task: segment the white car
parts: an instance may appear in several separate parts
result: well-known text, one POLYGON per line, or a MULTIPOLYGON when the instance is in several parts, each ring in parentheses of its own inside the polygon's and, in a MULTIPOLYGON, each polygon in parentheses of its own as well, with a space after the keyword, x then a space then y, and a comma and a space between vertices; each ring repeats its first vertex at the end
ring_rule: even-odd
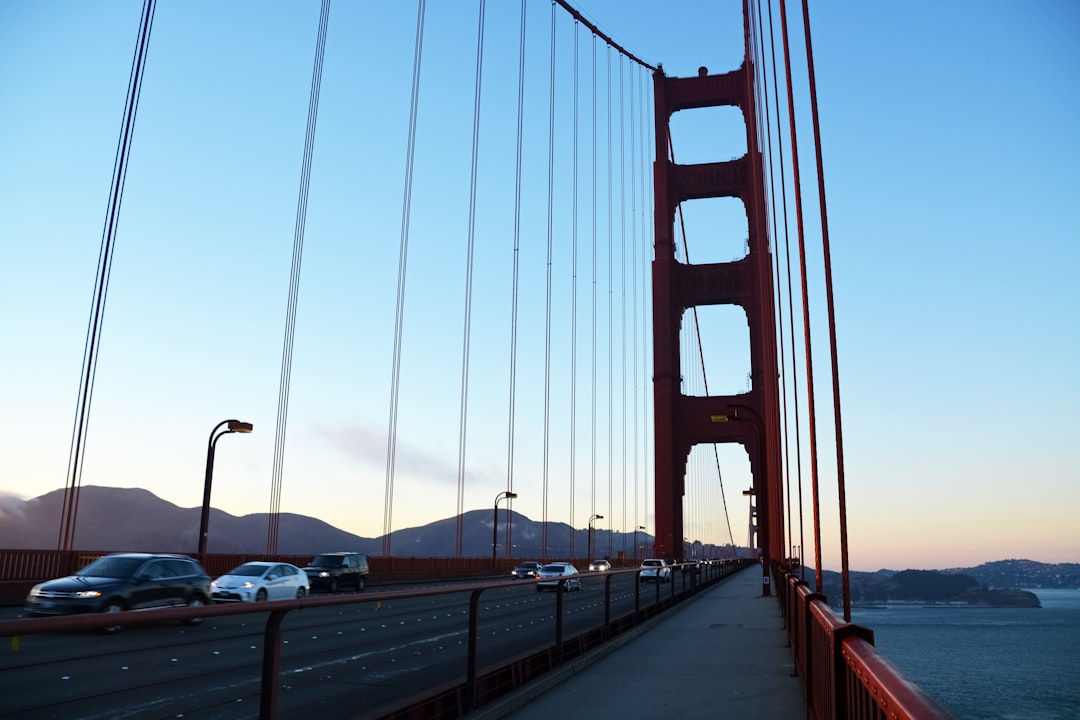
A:
POLYGON ((215 602, 260 602, 270 600, 297 599, 306 597, 310 591, 309 581, 305 572, 292 564, 279 562, 253 561, 241 565, 213 581, 210 585, 211 599, 215 602))
POLYGON ((670 582, 672 568, 665 559, 644 559, 639 570, 639 582, 651 581, 660 582, 670 582))
POLYGON ((595 560, 589 564, 589 572, 605 572, 611 570, 611 565, 609 561, 605 559, 595 560))
POLYGON ((575 566, 567 562, 558 562, 544 565, 537 574, 538 581, 536 585, 537 593, 546 589, 557 589, 560 583, 565 577, 564 591, 581 590, 581 580, 578 571, 575 566))

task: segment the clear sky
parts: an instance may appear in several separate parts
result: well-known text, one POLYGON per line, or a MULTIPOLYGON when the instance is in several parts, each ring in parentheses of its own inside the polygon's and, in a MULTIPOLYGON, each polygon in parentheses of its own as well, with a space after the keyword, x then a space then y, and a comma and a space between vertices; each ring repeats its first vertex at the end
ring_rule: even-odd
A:
MULTIPOLYGON (((1080 234, 1074 222, 1080 161, 1080 9, 1065 1, 967 1, 893 4, 810 3, 836 305, 852 568, 956 567, 1015 556, 1050 562, 1080 561, 1080 321, 1080 234)), ((183 508, 200 505, 208 433, 217 422, 233 417, 255 423, 253 435, 224 437, 218 444, 213 505, 236 515, 269 510, 290 272, 319 2, 161 2, 155 20, 112 271, 82 484, 146 488, 183 508)), ((464 467, 464 509, 488 508, 510 480, 519 494, 514 510, 543 519, 549 3, 528 2, 520 216, 514 220, 519 3, 488 2, 477 181, 468 420, 463 463, 460 418, 477 4, 463 1, 427 3, 402 330, 392 527, 410 527, 455 514, 459 468, 464 467), (521 245, 517 356, 510 355, 514 235, 521 245), (510 398, 510 357, 516 357, 516 393, 510 398), (515 442, 508 443, 510 405, 515 406, 515 442)), ((312 168, 282 468, 281 510, 312 515, 366 537, 383 533, 396 302, 416 10, 412 3, 337 2, 331 10, 312 168)), ((0 492, 28 499, 64 486, 96 264, 141 2, 0 1, 0 492)), ((618 530, 652 529, 646 328, 638 327, 650 221, 640 188, 652 120, 640 108, 650 77, 598 48, 597 91, 591 90, 592 41, 580 34, 577 369, 571 376, 571 129, 572 25, 558 12, 552 350, 546 511, 549 519, 618 530), (591 142, 594 101, 600 130, 622 118, 623 143, 591 142), (571 465, 571 396, 577 405, 571 465)), ((676 76, 732 70, 742 59, 738 2, 580 0, 576 6, 630 52, 676 76)), ((709 385, 714 394, 746 388, 745 322, 716 309, 703 315, 709 385)), ((742 236, 728 204, 686 204, 691 262, 727 261, 741 254, 742 236)), ((672 124, 677 161, 727 160, 746 149, 728 113, 672 124)), ((715 483, 692 479, 688 533, 710 542, 726 542, 715 483)), ((746 457, 730 446, 719 454, 735 542, 746 542, 746 457)), ((825 566, 837 567, 831 436, 821 439, 825 566)), ((813 184, 810 126, 801 86, 795 95, 806 184, 813 184)), ((831 406, 823 337, 815 340, 818 406, 831 406)), ((791 4, 793 46, 800 51, 799 3, 791 4)), ((696 474, 716 462, 697 451, 690 466, 696 474)))

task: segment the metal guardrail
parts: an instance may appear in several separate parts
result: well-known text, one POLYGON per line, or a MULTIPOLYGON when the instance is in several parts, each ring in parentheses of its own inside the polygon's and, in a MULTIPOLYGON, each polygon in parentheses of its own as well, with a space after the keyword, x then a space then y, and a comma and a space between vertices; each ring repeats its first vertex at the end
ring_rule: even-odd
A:
POLYGON ((482 668, 478 665, 477 630, 481 611, 480 596, 488 590, 522 586, 521 581, 490 582, 463 588, 461 584, 418 590, 407 590, 327 596, 253 604, 218 605, 101 615, 31 618, 0 621, 0 638, 11 638, 16 647, 21 636, 52 633, 101 630, 106 627, 135 627, 166 622, 240 615, 266 614, 262 649, 259 718, 269 720, 277 717, 282 674, 282 622, 289 613, 301 609, 354 605, 469 592, 469 638, 464 684, 431 689, 428 696, 406 698, 394 706, 375 710, 375 716, 389 719, 458 717, 530 681, 644 621, 747 565, 707 565, 695 571, 673 573, 672 582, 651 584, 634 581, 634 610, 621 616, 611 617, 611 582, 616 576, 636 574, 638 569, 603 572, 605 610, 603 624, 570 637, 563 637, 563 592, 556 592, 555 631, 550 645, 501 667, 482 668))
POLYGON ((840 620, 830 608, 824 595, 812 592, 807 584, 791 573, 777 568, 779 597, 789 638, 795 657, 796 670, 802 682, 812 717, 821 720, 947 720, 951 716, 919 688, 911 682, 876 649, 872 630, 840 620))

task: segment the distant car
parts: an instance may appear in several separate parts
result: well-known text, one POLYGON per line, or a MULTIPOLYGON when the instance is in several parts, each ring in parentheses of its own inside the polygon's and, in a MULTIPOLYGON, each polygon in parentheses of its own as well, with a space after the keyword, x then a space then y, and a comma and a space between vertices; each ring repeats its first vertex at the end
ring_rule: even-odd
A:
POLYGON ((536 577, 538 572, 541 568, 542 564, 538 562, 527 561, 521 563, 511 571, 511 576, 516 579, 526 579, 536 577))
POLYGON ((212 582, 210 586, 210 594, 213 601, 222 603, 233 602, 260 602, 270 600, 297 599, 305 597, 310 591, 308 576, 303 570, 289 563, 254 561, 240 565, 212 582))
POLYGON ((594 572, 605 572, 611 569, 610 561, 601 559, 603 560, 595 560, 590 563, 589 567, 589 571, 594 572))
POLYGON ((538 573, 536 587, 537 593, 546 589, 557 589, 561 580, 565 578, 564 591, 581 590, 581 580, 578 571, 575 566, 567 562, 557 562, 542 566, 538 573))
POLYGON ((325 590, 333 593, 344 587, 350 587, 362 592, 365 588, 369 568, 367 556, 361 553, 349 552, 333 552, 319 555, 307 566, 303 569, 308 578, 310 591, 325 590))
POLYGON ((700 571, 700 565, 698 561, 690 559, 680 561, 680 568, 683 573, 696 573, 700 571))
POLYGON ((671 567, 665 559, 644 559, 639 570, 639 582, 651 581, 660 582, 670 582, 671 578, 671 567))
MULTIPOLYGON (((184 555, 139 553, 117 553, 101 557, 71 576, 52 580, 33 586, 26 600, 25 611, 32 616, 65 615, 84 613, 118 613, 123 611, 178 606, 201 607, 209 602, 210 578, 197 561, 184 555)), ((193 618, 185 622, 191 625, 200 624, 202 618, 193 618)), ((116 631, 118 627, 109 627, 105 631, 116 631)))

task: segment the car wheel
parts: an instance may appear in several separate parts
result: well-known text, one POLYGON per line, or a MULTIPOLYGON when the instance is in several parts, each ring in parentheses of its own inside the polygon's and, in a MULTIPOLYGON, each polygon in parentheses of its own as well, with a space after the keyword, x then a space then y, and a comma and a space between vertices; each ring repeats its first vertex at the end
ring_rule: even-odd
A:
MULTIPOLYGON (((197 608, 205 606, 206 602, 204 598, 200 596, 196 596, 189 599, 187 606, 190 608, 197 608)), ((203 620, 202 616, 185 620, 185 624, 193 626, 201 624, 203 620)))
POLYGON ((255 598, 255 602, 262 602, 266 601, 268 596, 267 592, 264 588, 257 591, 255 598))
POLYGON ((337 593, 339 585, 339 581, 337 577, 332 577, 329 582, 329 593, 337 593))
POLYGON ((366 578, 362 575, 358 577, 356 584, 356 588, 358 592, 362 592, 365 590, 366 582, 366 578))
MULTIPOLYGON (((126 611, 126 606, 118 599, 114 599, 107 602, 101 612, 108 614, 120 613, 126 611)), ((113 625, 111 626, 106 626, 101 628, 101 632, 108 634, 118 633, 121 628, 117 625, 113 625)))
POLYGON ((302 599, 306 597, 306 592, 305 588, 301 587, 297 589, 296 595, 296 599, 302 599))

